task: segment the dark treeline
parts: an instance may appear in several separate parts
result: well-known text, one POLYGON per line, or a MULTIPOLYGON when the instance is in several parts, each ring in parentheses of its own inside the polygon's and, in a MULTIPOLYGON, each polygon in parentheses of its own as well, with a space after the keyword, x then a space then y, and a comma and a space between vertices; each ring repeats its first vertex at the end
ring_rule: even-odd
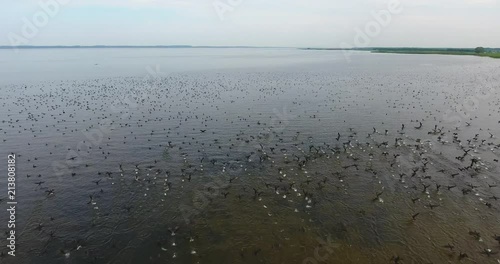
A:
MULTIPOLYGON (((385 51, 390 51, 411 52, 424 52, 435 51, 456 52, 475 52, 475 48, 413 48, 409 47, 397 48, 387 48, 383 47, 385 48, 367 48, 362 50, 366 50, 385 51)), ((486 53, 487 52, 500 52, 500 48, 484 48, 486 53)))

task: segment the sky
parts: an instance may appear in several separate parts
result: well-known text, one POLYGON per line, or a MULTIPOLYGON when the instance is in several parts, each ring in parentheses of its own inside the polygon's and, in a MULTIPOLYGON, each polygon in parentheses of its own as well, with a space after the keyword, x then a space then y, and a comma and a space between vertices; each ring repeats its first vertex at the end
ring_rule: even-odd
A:
POLYGON ((305 47, 412 47, 500 47, 500 0, 39 0, 0 0, 0 45, 187 45, 305 47))

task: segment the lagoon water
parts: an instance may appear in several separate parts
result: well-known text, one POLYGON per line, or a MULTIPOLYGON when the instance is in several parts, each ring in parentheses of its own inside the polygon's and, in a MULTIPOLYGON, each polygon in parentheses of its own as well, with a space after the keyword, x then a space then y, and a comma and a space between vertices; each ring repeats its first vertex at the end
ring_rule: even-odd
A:
MULTIPOLYGON (((500 155, 500 60, 462 56, 373 54, 365 52, 351 53, 348 61, 343 51, 321 51, 290 49, 131 49, 48 49, 0 50, 0 78, 1 154, 15 153, 17 174, 16 258, 2 257, 1 263, 458 263, 499 263, 500 245, 499 163, 500 155)), ((7 214, 1 213, 0 222, 7 223, 7 214)), ((0 177, 0 186, 7 186, 6 177, 0 177)), ((0 251, 7 254, 5 237, 0 251)), ((6 191, 0 194, 3 204, 7 199, 6 191)))

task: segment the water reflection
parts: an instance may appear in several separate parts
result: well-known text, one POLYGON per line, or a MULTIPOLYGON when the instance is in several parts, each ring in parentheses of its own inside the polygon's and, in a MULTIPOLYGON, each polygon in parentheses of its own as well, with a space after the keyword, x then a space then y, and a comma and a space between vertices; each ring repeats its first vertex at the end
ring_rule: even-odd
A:
POLYGON ((498 171, 500 120, 498 90, 492 89, 489 97, 481 97, 478 107, 462 115, 463 122, 449 122, 442 115, 474 94, 468 85, 482 75, 485 85, 498 86, 498 63, 485 63, 478 67, 474 59, 457 66, 413 67, 411 61, 401 61, 400 57, 377 55, 390 61, 382 69, 354 63, 350 69, 333 62, 334 72, 320 64, 287 67, 263 72, 239 70, 174 74, 157 79, 154 85, 145 85, 141 78, 103 78, 81 81, 59 81, 4 86, 1 104, 3 149, 18 153, 20 214, 19 258, 25 263, 319 263, 452 263, 465 259, 481 263, 495 263, 498 258, 498 171))

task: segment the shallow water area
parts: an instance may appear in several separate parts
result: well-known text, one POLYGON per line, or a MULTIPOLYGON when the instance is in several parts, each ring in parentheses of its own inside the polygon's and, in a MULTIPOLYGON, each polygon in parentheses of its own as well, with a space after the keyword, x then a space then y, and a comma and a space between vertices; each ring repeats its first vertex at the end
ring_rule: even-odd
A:
MULTIPOLYGON (((349 63, 342 52, 281 49, 247 50, 243 53, 221 50, 140 50, 128 55, 119 50, 103 51, 80 51, 68 57, 67 51, 53 52, 58 59, 47 60, 47 51, 27 51, 50 69, 44 76, 29 75, 26 80, 16 77, 19 73, 2 71, 4 81, 0 89, 1 136, 2 154, 13 152, 17 155, 18 249, 18 263, 491 263, 499 263, 499 242, 500 196, 498 162, 500 158, 500 62, 489 58, 355 53, 349 63), (207 57, 219 62, 220 68, 205 66, 207 57), (159 64, 162 73, 151 75, 147 69, 156 69, 159 64), (87 60, 74 60, 80 52, 87 60), (64 71, 75 73, 68 78, 64 71)), ((0 243, 5 254, 5 239, 0 243)))

